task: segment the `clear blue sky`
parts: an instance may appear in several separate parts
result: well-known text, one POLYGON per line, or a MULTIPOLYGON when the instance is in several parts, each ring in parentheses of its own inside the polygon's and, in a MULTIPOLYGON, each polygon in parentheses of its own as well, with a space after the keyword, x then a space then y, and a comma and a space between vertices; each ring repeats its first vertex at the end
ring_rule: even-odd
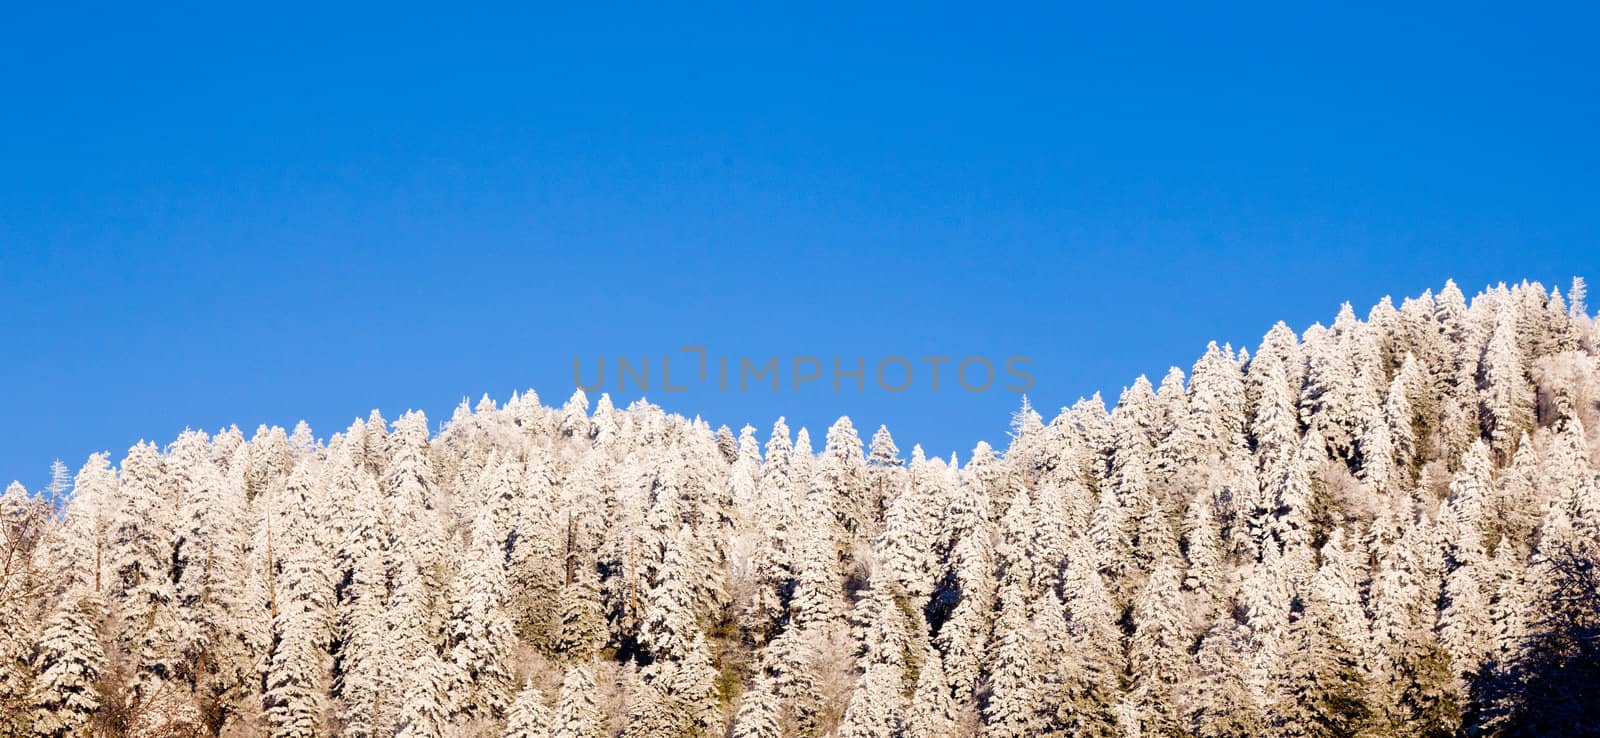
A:
MULTIPOLYGON (((1211 338, 1251 346, 1279 318, 1301 329, 1350 299, 1361 313, 1383 294, 1414 294, 1454 276, 1469 293, 1489 282, 1532 278, 1559 285, 1600 265, 1600 50, 1596 12, 1583 6, 1450 3, 1428 7, 1142 6, 1135 12, 973 9, 970 4, 758 9, 735 3, 691 15, 614 5, 579 14, 550 8, 324 4, 276 10, 39 3, 10 7, 0 37, 0 479, 39 485, 58 455, 75 469, 89 453, 199 428, 307 421, 324 437, 376 406, 389 417, 414 406, 442 421, 460 398, 533 386, 551 403, 570 393, 572 356, 661 355, 692 342, 729 355, 1030 355, 1036 404, 1049 409, 1194 359, 1211 338)), ((667 409, 766 430, 779 413, 818 434, 839 413, 942 455, 1001 440, 1016 395, 918 388, 902 393, 651 393, 667 409)))

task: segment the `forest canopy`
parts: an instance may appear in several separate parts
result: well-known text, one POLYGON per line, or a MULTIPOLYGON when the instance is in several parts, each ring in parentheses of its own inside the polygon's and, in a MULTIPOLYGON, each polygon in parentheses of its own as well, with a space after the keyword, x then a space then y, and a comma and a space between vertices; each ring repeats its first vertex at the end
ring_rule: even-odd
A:
POLYGON ((579 391, 554 408, 531 391, 461 407, 435 432, 421 412, 359 420, 323 441, 307 427, 186 431, 164 447, 142 441, 119 459, 99 453, 39 491, 13 483, 0 499, 0 736, 538 737, 951 738, 958 736, 1515 736, 1600 734, 1600 336, 1577 279, 1565 295, 1535 283, 1492 287, 1468 300, 1454 284, 1357 315, 1347 303, 1328 326, 1273 326, 1253 351, 1211 344, 1189 370, 1133 380, 1110 409, 1095 395, 1046 418, 1023 400, 1003 451, 980 442, 963 460, 902 451, 886 427, 864 435, 842 417, 816 442, 778 418, 764 437, 666 413, 643 400, 623 409, 579 391))

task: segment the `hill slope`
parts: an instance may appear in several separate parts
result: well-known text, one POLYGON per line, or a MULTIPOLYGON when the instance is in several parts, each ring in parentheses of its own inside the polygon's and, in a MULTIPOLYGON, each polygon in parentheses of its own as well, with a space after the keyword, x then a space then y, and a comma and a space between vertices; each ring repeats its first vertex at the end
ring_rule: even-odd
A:
POLYGON ((56 507, 14 484, 3 497, 5 567, 0 580, 0 735, 407 736, 940 736, 1123 735, 1446 736, 1465 728, 1496 735, 1582 734, 1600 720, 1600 496, 1594 428, 1600 428, 1600 333, 1580 302, 1526 283, 1465 298, 1454 286, 1356 317, 1347 305, 1329 327, 1271 329, 1253 354, 1211 345, 1187 375, 1175 368, 1156 386, 1139 377, 1110 411, 1095 397, 1045 420, 1024 404, 1003 454, 980 443, 963 463, 903 454, 882 427, 867 441, 842 417, 821 443, 777 420, 763 446, 749 427, 737 435, 640 404, 621 410, 577 393, 560 408, 543 407, 533 393, 459 409, 436 436, 420 414, 361 422, 321 443, 305 428, 185 433, 165 448, 138 444, 118 463, 91 456, 56 507))

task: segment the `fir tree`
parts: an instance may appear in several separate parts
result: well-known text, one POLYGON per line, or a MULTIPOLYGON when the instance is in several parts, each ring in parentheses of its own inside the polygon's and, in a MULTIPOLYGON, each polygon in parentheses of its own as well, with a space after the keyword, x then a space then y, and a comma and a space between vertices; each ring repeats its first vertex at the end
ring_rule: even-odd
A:
POLYGON ((551 733, 552 738, 600 738, 604 730, 601 713, 595 702, 595 686, 593 678, 587 668, 579 666, 568 670, 562 684, 557 701, 554 724, 551 733))
POLYGON ((549 738, 554 717, 550 709, 544 705, 544 694, 530 684, 526 684, 520 691, 508 714, 507 727, 501 738, 549 738))
POLYGON ((505 575, 503 549, 490 510, 484 510, 473 529, 473 547, 452 592, 448 645, 452 671, 461 681, 450 686, 451 704, 455 719, 499 718, 510 705, 513 686, 509 658, 513 640, 511 623, 504 610, 505 575))
POLYGON ((759 677, 744 693, 739 704, 739 708, 733 721, 732 738, 780 738, 781 734, 778 723, 778 707, 769 680, 759 677))
POLYGON ((1035 638, 1025 599, 1019 587, 1013 584, 999 594, 1001 613, 995 625, 995 646, 989 672, 991 692, 984 711, 986 735, 1023 737, 1036 734, 1041 727, 1037 707, 1042 696, 1037 691, 1042 681, 1036 671, 1035 638))
POLYGON ((61 738, 91 734, 91 721, 103 703, 100 680, 105 667, 105 655, 99 639, 100 606, 92 594, 75 589, 65 597, 62 604, 46 624, 39 642, 35 647, 31 663, 34 679, 31 701, 32 734, 40 737, 61 738))
POLYGON ((402 699, 403 705, 396 738, 443 738, 450 734, 447 691, 453 677, 447 664, 431 653, 424 653, 411 663, 408 673, 408 683, 402 699))
POLYGON ((938 650, 930 647, 924 651, 904 726, 904 732, 907 738, 951 738, 955 733, 956 726, 955 707, 938 650))

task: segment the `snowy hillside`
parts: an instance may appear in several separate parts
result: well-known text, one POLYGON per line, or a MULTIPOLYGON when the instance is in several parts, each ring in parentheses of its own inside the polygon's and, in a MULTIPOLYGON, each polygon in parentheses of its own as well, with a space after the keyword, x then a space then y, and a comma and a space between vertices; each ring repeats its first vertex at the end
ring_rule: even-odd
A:
POLYGON ((623 409, 579 393, 553 408, 531 393, 460 408, 436 435, 421 413, 359 421, 322 442, 307 427, 184 433, 168 445, 138 444, 118 460, 99 454, 47 491, 5 491, 0 585, 0 736, 692 737, 1277 736, 1579 735, 1600 733, 1600 336, 1576 282, 1566 296, 1535 284, 1493 288, 1468 301, 1454 285, 1357 316, 1350 308, 1300 334, 1279 323, 1250 352, 1211 345, 1189 370, 1132 382, 1110 411, 1097 396, 1045 418, 1023 403, 1006 450, 980 443, 965 459, 929 459, 882 428, 865 435, 842 417, 818 441, 778 419, 768 433, 708 427, 642 403, 623 409))

